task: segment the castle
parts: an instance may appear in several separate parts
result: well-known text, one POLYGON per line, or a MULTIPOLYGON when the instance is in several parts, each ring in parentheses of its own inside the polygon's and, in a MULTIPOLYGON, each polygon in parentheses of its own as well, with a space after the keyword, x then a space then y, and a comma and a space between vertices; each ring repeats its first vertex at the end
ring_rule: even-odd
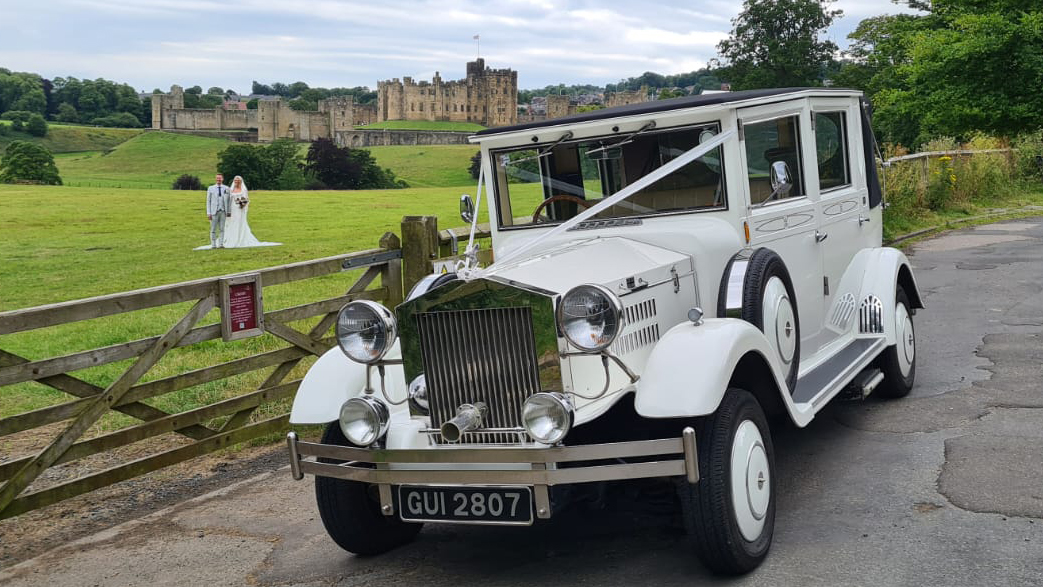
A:
POLYGON ((152 96, 152 129, 224 131, 256 129, 258 142, 270 142, 279 138, 288 138, 298 141, 308 141, 322 137, 331 138, 339 131, 351 131, 355 122, 355 108, 353 96, 335 97, 319 101, 317 111, 297 111, 289 107, 288 103, 281 100, 259 100, 257 110, 227 110, 220 106, 213 109, 184 109, 184 92, 180 86, 173 85, 169 94, 157 94, 152 96))
POLYGON ((378 83, 377 121, 408 120, 470 122, 489 127, 517 124, 517 72, 510 69, 493 69, 486 67, 484 59, 478 58, 473 62, 466 63, 466 79, 454 81, 443 81, 437 71, 431 82, 425 81, 416 82, 410 77, 404 77, 402 81, 397 78, 378 83))

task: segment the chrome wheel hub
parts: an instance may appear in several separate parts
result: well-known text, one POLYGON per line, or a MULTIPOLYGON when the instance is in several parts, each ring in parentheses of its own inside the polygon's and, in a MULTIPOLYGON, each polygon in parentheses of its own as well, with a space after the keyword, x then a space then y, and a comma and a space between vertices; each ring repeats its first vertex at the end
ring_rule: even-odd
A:
POLYGON ((740 532, 747 541, 753 542, 759 538, 763 530, 771 498, 770 474, 767 454, 759 428, 750 420, 744 420, 737 429, 733 441, 730 465, 731 495, 733 509, 740 532))

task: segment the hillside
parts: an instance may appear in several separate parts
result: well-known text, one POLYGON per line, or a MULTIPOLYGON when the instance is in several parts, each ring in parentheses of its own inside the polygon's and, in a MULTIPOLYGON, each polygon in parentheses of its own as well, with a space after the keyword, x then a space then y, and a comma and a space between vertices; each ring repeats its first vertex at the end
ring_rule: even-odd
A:
MULTIPOLYGON (((0 135, 0 152, 6 149, 7 145, 16 140, 23 140, 39 144, 47 148, 53 153, 63 153, 107 150, 143 133, 140 129, 111 128, 55 124, 49 123, 47 136, 41 137, 34 137, 26 133, 10 131, 10 134, 0 135)), ((10 125, 9 121, 0 121, 0 124, 10 125)))
POLYGON ((215 171, 218 153, 230 144, 228 140, 159 132, 148 132, 127 141, 107 152, 80 153, 56 156, 56 162, 65 185, 97 187, 131 187, 168 189, 175 178, 185 173, 199 176, 205 184, 215 171))
MULTIPOLYGON (((167 189, 176 177, 185 173, 196 175, 206 184, 216 170, 218 153, 232 143, 226 140, 163 132, 148 132, 135 137, 108 151, 96 150, 86 152, 59 154, 55 158, 64 184, 76 187, 129 187, 151 189, 167 189)), ((476 147, 464 145, 445 146, 403 146, 373 147, 369 149, 381 167, 389 168, 413 187, 440 187, 468 185, 473 182, 467 171, 471 156, 477 151, 476 147)), ((309 146, 302 142, 300 149, 303 156, 309 146)))

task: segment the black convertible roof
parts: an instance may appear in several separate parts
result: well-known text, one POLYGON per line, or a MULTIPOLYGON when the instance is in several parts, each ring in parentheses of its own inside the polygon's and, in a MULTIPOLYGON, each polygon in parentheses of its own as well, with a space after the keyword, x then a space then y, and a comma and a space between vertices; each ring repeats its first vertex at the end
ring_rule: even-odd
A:
POLYGON ((496 127, 477 132, 477 136, 491 135, 529 129, 633 115, 720 104, 795 93, 816 89, 821 90, 838 91, 834 88, 774 88, 766 89, 712 93, 639 103, 581 113, 564 117, 506 127, 496 127))

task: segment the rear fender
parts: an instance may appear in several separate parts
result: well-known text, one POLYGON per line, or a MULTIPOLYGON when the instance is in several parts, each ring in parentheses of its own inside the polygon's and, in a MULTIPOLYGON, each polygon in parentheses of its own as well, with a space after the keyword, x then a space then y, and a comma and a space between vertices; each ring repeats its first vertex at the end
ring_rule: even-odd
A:
POLYGON ((924 308, 921 295, 916 284, 908 259, 900 250, 888 247, 881 247, 863 251, 860 255, 866 255, 860 291, 858 298, 860 304, 869 296, 875 296, 881 300, 883 308, 883 333, 888 345, 895 344, 895 325, 896 285, 902 285, 909 299, 911 309, 924 308))
POLYGON ((704 319, 701 325, 684 322, 670 329, 655 346, 636 386, 635 409, 640 416, 652 418, 696 417, 713 413, 718 407, 733 378, 737 364, 749 353, 757 353, 769 367, 772 380, 763 384, 772 387, 794 422, 801 422, 801 417, 796 411, 788 393, 779 392, 787 388, 783 371, 770 357, 775 356, 761 331, 748 322, 730 318, 704 319))
MULTIPOLYGON (((291 411, 290 420, 291 424, 324 424, 338 420, 341 406, 347 399, 362 395, 366 386, 367 366, 350 360, 337 346, 322 355, 310 368, 299 387, 291 411)), ((387 392, 394 401, 405 399, 408 390, 402 365, 387 365, 385 369, 385 383, 387 392)), ((383 400, 379 372, 375 367, 370 370, 371 382, 376 397, 383 400)), ((387 405, 392 415, 403 412, 408 416, 407 404, 387 405)), ((398 359, 402 356, 397 340, 385 358, 398 359)))

